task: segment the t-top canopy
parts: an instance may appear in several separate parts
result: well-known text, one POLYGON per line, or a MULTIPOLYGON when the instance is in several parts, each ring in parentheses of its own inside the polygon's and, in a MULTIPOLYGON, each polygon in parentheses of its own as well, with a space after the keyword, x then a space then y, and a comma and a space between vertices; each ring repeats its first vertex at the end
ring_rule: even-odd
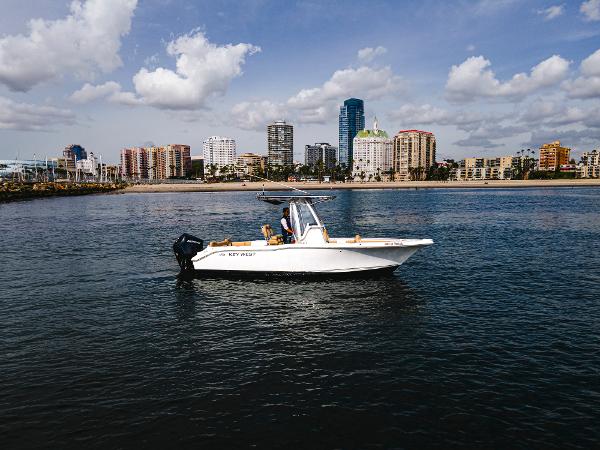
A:
POLYGON ((285 203, 292 202, 307 202, 313 204, 322 202, 332 200, 337 197, 333 195, 266 195, 262 193, 257 194, 257 199, 271 204, 278 205, 285 203))

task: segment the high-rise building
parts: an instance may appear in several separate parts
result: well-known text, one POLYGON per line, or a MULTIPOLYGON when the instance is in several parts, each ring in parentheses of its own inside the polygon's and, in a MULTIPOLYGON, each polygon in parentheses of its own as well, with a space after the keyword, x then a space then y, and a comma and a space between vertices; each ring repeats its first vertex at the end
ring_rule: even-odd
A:
POLYGON ((293 126, 283 121, 277 121, 267 126, 268 150, 268 160, 270 165, 291 167, 293 164, 293 126))
POLYGON ((386 132, 379 129, 377 119, 374 120, 373 130, 365 130, 359 131, 353 141, 353 152, 354 150, 352 171, 353 177, 362 179, 363 181, 366 177, 369 181, 373 178, 378 179, 384 179, 389 177, 389 173, 393 166, 393 140, 389 138, 386 132))
POLYGON ((85 149, 81 145, 73 144, 66 147, 63 152, 63 156, 65 159, 67 166, 67 170, 75 170, 75 165, 77 160, 87 159, 87 153, 85 149))
POLYGON ((540 148, 539 169, 545 171, 556 171, 561 165, 570 163, 569 162, 571 148, 561 147, 561 142, 557 140, 551 143, 543 144, 540 148))
POLYGON ((394 139, 394 167, 395 175, 397 180, 424 180, 430 167, 434 165, 436 161, 436 141, 433 133, 419 130, 403 130, 398 132, 394 139))
POLYGON ((312 167, 315 167, 320 160, 326 169, 331 169, 335 166, 337 158, 337 148, 327 143, 316 143, 313 145, 305 145, 305 165, 312 167))
POLYGON ((355 159, 353 151, 353 140, 357 133, 365 128, 364 105, 363 99, 351 98, 344 101, 344 104, 340 107, 339 120, 339 148, 338 161, 340 165, 351 168, 353 159, 355 159))
POLYGON ((170 144, 163 147, 157 147, 155 146, 144 148, 135 147, 122 149, 121 154, 120 170, 121 176, 126 177, 140 179, 161 179, 177 177, 187 177, 192 175, 192 164, 190 154, 190 146, 178 144, 170 144))
POLYGON ((182 178, 191 175, 192 169, 192 165, 190 153, 190 146, 179 144, 169 144, 164 148, 165 156, 165 168, 166 174, 165 178, 182 178))
POLYGON ((203 146, 203 152, 205 173, 208 174, 213 164, 216 168, 216 173, 225 166, 234 165, 236 161, 236 143, 234 139, 220 136, 211 136, 204 141, 203 146))
POLYGON ((145 179, 149 177, 148 168, 148 151, 144 148, 135 147, 131 148, 125 148, 121 150, 120 167, 121 176, 139 179, 145 179))

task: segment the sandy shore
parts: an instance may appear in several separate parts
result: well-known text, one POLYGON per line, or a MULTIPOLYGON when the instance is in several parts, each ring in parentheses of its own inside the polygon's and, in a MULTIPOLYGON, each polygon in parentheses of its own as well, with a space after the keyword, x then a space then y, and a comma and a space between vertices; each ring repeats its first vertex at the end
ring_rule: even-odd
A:
MULTIPOLYGON (((406 189, 429 188, 528 188, 573 187, 600 187, 600 179, 574 179, 570 180, 502 180, 455 182, 421 181, 408 182, 322 183, 285 183, 301 190, 358 189, 406 189)), ((231 183, 214 183, 210 184, 192 183, 139 184, 127 187, 123 192, 130 193, 190 192, 252 191, 259 191, 263 189, 273 191, 287 190, 282 186, 274 183, 260 182, 231 183)))

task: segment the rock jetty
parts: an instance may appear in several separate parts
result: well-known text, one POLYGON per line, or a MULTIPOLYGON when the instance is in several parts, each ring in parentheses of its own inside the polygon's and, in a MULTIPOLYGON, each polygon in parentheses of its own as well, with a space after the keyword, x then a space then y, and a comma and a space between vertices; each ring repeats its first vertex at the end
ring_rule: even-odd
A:
POLYGON ((92 183, 50 182, 19 182, 5 181, 0 183, 0 202, 4 202, 44 197, 61 196, 82 195, 109 192, 125 188, 127 183, 92 183))

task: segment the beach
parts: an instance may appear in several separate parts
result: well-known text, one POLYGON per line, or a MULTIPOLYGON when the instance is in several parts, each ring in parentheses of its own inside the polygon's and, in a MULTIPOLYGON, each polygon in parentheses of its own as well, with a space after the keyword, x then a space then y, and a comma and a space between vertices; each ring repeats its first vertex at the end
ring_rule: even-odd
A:
POLYGON ((199 183, 138 184, 128 186, 122 192, 137 193, 184 192, 213 192, 236 191, 258 191, 263 190, 276 191, 285 190, 287 186, 302 190, 343 190, 350 189, 354 190, 365 189, 422 189, 453 188, 458 189, 481 188, 543 188, 566 187, 600 187, 600 179, 561 179, 557 180, 498 180, 476 181, 452 181, 448 182, 432 181, 386 182, 369 182, 335 183, 297 182, 293 183, 257 182, 199 183))

